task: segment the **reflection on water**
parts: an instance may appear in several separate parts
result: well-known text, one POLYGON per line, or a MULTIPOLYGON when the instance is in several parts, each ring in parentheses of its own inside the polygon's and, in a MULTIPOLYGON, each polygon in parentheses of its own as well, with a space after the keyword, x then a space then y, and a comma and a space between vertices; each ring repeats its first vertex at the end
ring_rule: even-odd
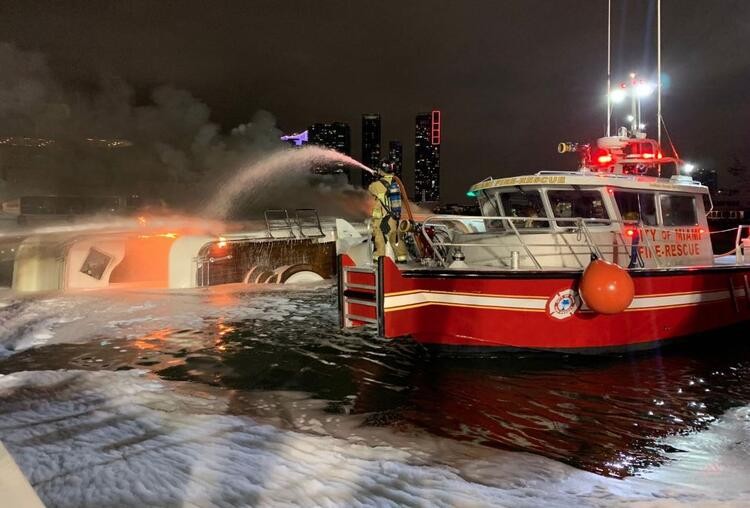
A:
POLYGON ((697 431, 729 408, 750 402, 750 347, 740 341, 741 333, 729 334, 718 341, 709 337, 680 347, 633 356, 595 357, 520 355, 470 359, 433 358, 419 346, 408 342, 391 342, 373 338, 371 330, 348 333, 339 332, 334 311, 314 316, 310 309, 326 308, 332 297, 328 291, 280 294, 298 309, 286 323, 254 319, 230 322, 214 318, 199 330, 163 329, 134 340, 101 340, 87 344, 50 346, 18 354, 0 363, 0 372, 49 368, 118 369, 147 368, 166 379, 189 381, 235 389, 243 402, 232 409, 237 412, 252 414, 260 411, 245 394, 273 391, 304 392, 309 401, 323 401, 324 410, 332 414, 346 412, 366 415, 365 424, 392 427, 414 426, 446 437, 547 456, 590 471, 617 476, 631 475, 644 467, 663 463, 666 452, 674 452, 660 440, 671 434, 697 431))

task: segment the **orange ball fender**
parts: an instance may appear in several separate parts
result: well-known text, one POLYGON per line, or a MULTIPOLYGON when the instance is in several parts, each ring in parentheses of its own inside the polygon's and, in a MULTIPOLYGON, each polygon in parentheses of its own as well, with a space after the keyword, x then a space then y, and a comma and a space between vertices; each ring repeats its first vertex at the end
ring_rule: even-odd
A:
POLYGON ((615 264, 599 259, 592 261, 584 271, 579 286, 579 294, 588 307, 601 314, 616 314, 622 312, 632 303, 634 296, 634 282, 626 270, 615 264))

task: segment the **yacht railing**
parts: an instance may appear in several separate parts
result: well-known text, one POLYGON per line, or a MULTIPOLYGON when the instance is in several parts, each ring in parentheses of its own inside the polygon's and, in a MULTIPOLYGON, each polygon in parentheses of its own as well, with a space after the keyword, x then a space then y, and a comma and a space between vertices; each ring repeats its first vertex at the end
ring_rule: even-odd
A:
POLYGON ((473 248, 478 249, 499 248, 509 250, 511 254, 509 261, 499 256, 494 260, 516 270, 525 259, 537 269, 552 266, 544 260, 555 258, 560 259, 560 266, 564 266, 563 257, 571 256, 578 268, 584 268, 591 256, 611 261, 626 267, 644 267, 641 251, 649 251, 648 257, 659 266, 661 261, 654 253, 654 246, 644 232, 642 223, 609 219, 542 217, 437 215, 426 218, 422 223, 422 233, 432 252, 434 261, 443 266, 449 266, 458 250, 473 248), (485 240, 478 242, 466 241, 469 236, 495 238, 499 241, 485 240), (623 231, 631 228, 635 239, 626 240, 623 231), (570 235, 575 235, 575 241, 571 241, 570 235))

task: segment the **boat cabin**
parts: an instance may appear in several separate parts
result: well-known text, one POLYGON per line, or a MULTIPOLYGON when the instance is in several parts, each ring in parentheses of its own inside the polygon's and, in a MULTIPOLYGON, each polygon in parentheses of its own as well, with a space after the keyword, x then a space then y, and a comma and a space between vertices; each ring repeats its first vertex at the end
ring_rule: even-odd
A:
POLYGON ((439 264, 458 268, 561 269, 581 270, 590 262, 592 254, 630 269, 713 265, 714 259, 706 217, 712 206, 708 189, 688 176, 674 176, 668 179, 632 174, 616 174, 583 170, 574 172, 540 172, 533 175, 504 178, 489 178, 472 186, 468 194, 478 200, 482 217, 434 216, 426 219, 422 226, 439 264))

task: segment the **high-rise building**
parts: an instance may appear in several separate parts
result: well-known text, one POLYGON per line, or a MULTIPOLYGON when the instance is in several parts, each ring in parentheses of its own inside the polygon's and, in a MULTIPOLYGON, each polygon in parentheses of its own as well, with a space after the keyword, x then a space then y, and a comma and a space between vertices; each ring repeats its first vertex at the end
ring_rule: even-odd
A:
POLYGON ((403 151, 402 142, 395 140, 390 140, 389 143, 389 153, 388 160, 392 165, 394 174, 398 177, 402 179, 403 171, 403 151))
MULTIPOLYGON (((381 119, 379 114, 362 114, 362 158, 361 162, 370 168, 377 169, 380 164, 381 150, 381 119)), ((372 182, 373 178, 370 172, 362 171, 362 184, 365 188, 372 182)))
POLYGON ((351 140, 350 127, 347 123, 339 122, 331 123, 314 123, 308 129, 308 141, 313 144, 333 149, 346 155, 351 155, 351 140))
MULTIPOLYGON (((351 138, 350 127, 347 123, 339 122, 331 123, 315 123, 310 126, 307 131, 309 143, 329 148, 346 155, 351 155, 351 138)), ((346 173, 348 182, 350 179, 350 170, 344 163, 338 162, 338 163, 316 166, 313 171, 319 174, 335 174, 346 173)))
POLYGON ((436 110, 429 113, 421 113, 416 116, 415 131, 415 187, 414 200, 419 201, 439 201, 440 195, 440 150, 441 116, 440 111, 436 110))

